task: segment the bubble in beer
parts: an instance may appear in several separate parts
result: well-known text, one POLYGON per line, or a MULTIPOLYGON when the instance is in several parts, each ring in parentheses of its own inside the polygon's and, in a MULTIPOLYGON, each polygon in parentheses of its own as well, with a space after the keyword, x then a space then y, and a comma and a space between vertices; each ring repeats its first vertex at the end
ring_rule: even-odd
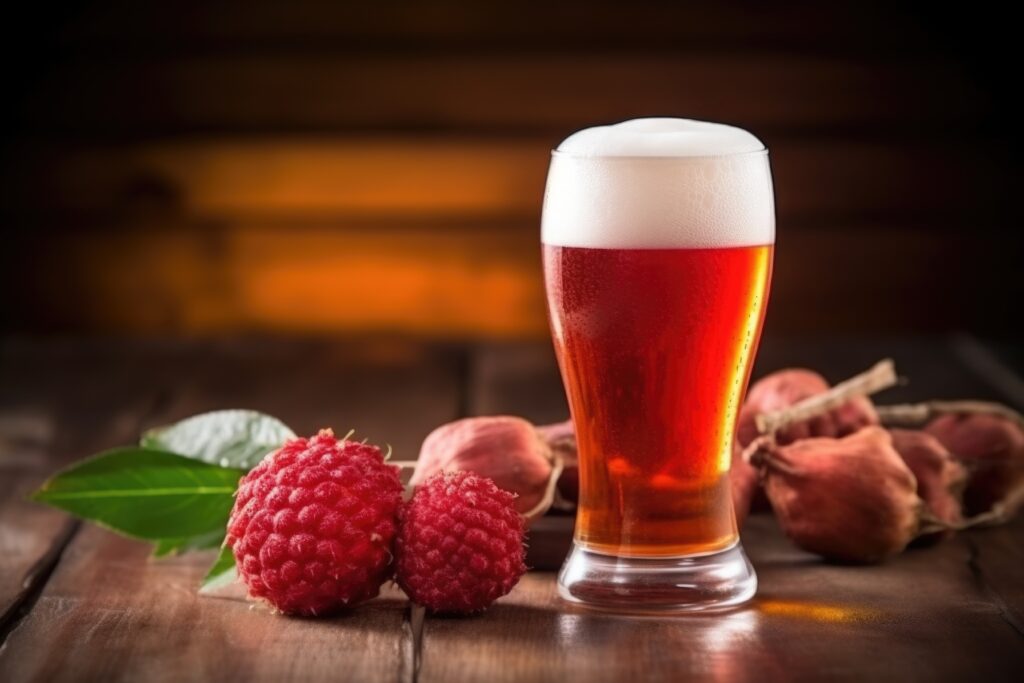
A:
POLYGON ((600 248, 714 248, 773 244, 775 224, 771 176, 765 147, 754 135, 742 129, 722 124, 675 118, 646 118, 581 130, 561 142, 553 157, 546 188, 541 240, 548 245, 600 248))

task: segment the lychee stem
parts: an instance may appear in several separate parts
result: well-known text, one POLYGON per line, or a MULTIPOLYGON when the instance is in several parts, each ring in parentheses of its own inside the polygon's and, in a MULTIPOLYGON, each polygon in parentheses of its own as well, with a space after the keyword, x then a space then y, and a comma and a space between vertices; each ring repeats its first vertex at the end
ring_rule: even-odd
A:
POLYGON ((761 434, 773 434, 792 423, 801 422, 825 413, 844 404, 853 398, 872 394, 896 384, 898 380, 892 359, 884 359, 869 369, 833 387, 826 392, 809 397, 780 411, 757 415, 755 419, 758 430, 761 434))
MULTIPOLYGON (((558 453, 552 453, 552 469, 545 487, 543 497, 533 508, 521 514, 527 520, 542 516, 549 510, 554 502, 557 492, 557 483, 564 469, 564 461, 558 453)), ((404 469, 414 469, 418 461, 391 461, 387 464, 404 469)))
POLYGON ((881 423, 887 426, 919 426, 940 415, 953 414, 983 414, 999 416, 1011 420, 1024 430, 1024 415, 1007 406, 992 402, 970 400, 948 401, 935 400, 920 403, 883 406, 876 407, 881 423))
POLYGON ((757 437, 744 448, 741 454, 741 459, 745 462, 757 467, 761 467, 764 456, 767 452, 775 443, 775 436, 772 432, 771 434, 763 434, 757 437))
MULTIPOLYGON (((993 402, 970 400, 959 400, 953 401, 933 400, 914 404, 903 404, 877 407, 878 416, 883 425, 890 427, 919 427, 939 416, 952 414, 957 415, 977 414, 999 416, 1015 423, 1024 430, 1024 415, 1008 406, 993 402)), ((975 527, 993 526, 1008 521, 1024 499, 1024 486, 1018 486, 1007 494, 1006 498, 996 503, 988 510, 955 524, 953 528, 959 531, 975 527)))
POLYGON ((961 528, 959 524, 950 523, 940 519, 930 512, 922 500, 918 513, 919 523, 919 527, 917 531, 917 536, 921 536, 937 532, 961 528))
POLYGON ((552 469, 549 476, 542 499, 532 508, 521 515, 527 520, 542 516, 549 510, 554 501, 557 489, 557 484, 564 468, 564 462, 561 456, 557 453, 552 453, 552 469))
POLYGON ((1024 486, 1017 486, 1002 500, 996 503, 987 511, 964 520, 955 526, 957 531, 977 527, 995 526, 1009 521, 1024 499, 1024 486))

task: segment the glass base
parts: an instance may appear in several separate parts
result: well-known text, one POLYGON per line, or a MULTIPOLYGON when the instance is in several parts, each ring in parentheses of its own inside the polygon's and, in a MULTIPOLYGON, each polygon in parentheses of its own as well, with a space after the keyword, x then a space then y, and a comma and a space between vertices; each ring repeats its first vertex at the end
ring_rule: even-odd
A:
POLYGON ((562 599, 589 607, 619 612, 652 613, 707 611, 725 609, 747 601, 755 595, 757 584, 756 575, 739 542, 726 549, 708 555, 665 558, 642 558, 610 556, 589 551, 574 543, 571 551, 559 574, 558 589, 562 599))

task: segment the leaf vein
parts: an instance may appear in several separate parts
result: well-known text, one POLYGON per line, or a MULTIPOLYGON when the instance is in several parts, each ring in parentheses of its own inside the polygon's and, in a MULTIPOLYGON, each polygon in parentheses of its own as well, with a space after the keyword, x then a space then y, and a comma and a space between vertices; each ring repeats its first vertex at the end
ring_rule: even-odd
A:
POLYGON ((234 493, 236 487, 220 486, 204 486, 202 487, 177 487, 107 490, 73 491, 42 491, 41 495, 47 500, 61 500, 105 498, 149 497, 191 495, 230 495, 234 493))

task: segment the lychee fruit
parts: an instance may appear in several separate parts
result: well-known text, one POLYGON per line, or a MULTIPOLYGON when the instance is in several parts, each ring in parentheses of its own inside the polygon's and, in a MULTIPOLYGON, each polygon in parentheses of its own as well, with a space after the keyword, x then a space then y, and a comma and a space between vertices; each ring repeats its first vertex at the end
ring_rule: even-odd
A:
POLYGON ((380 586, 393 575, 393 546, 402 491, 397 468, 386 464, 379 448, 363 443, 336 439, 331 430, 323 430, 313 438, 295 438, 267 456, 242 479, 228 524, 226 543, 233 550, 238 572, 252 597, 265 600, 282 613, 314 617, 332 613, 377 596, 380 586))
POLYGON ((515 495, 496 486, 493 481, 470 472, 438 472, 416 488, 411 498, 400 510, 400 528, 396 544, 396 580, 411 600, 435 613, 468 614, 482 611, 513 588, 526 570, 524 562, 524 521, 515 509, 515 495))

